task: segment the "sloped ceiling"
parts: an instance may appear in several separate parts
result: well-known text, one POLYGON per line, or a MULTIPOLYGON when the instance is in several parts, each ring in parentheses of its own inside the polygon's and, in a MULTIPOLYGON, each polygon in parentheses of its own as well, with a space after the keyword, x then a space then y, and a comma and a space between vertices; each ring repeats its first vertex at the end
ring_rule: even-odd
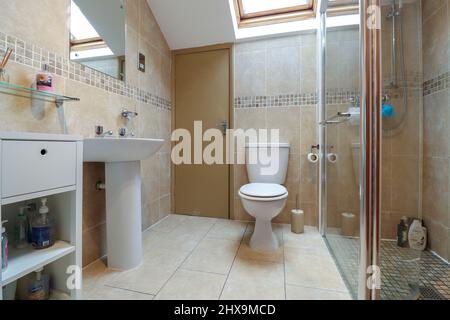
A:
POLYGON ((117 56, 121 56, 125 55, 125 43, 126 39, 125 30, 125 14, 123 9, 121 0, 98 0, 94 1, 90 0, 74 0, 88 20, 103 39, 114 53, 117 56))
POLYGON ((235 36, 232 14, 230 8, 229 0, 147 0, 164 35, 169 45, 172 50, 197 47, 216 44, 232 42, 236 41, 235 36))

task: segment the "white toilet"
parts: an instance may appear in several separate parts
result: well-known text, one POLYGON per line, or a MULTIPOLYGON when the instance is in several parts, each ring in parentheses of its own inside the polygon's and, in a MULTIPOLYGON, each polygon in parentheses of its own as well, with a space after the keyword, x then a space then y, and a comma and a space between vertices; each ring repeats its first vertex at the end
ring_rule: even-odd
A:
POLYGON ((257 250, 274 250, 279 247, 279 243, 272 229, 271 221, 282 212, 286 205, 288 197, 288 191, 283 185, 286 180, 290 148, 289 144, 251 144, 246 146, 247 171, 250 183, 244 186, 240 189, 239 193, 244 209, 252 216, 256 219, 255 229, 250 242, 250 248, 257 250), (249 164, 249 154, 260 150, 262 148, 277 149, 279 156, 279 163, 278 170, 270 175, 263 174, 263 169, 267 167, 261 163, 260 159, 254 164, 249 164))

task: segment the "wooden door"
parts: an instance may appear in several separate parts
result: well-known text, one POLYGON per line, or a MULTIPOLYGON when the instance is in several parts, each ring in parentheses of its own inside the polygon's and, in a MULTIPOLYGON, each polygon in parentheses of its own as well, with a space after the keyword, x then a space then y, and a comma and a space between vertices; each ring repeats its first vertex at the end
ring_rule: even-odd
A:
MULTIPOLYGON (((220 124, 224 122, 230 123, 230 97, 231 93, 230 82, 230 48, 179 54, 175 54, 175 129, 181 128, 189 130, 194 141, 194 121, 202 121, 203 131, 212 128, 220 128, 220 124)), ((175 213, 218 218, 229 218, 230 168, 227 164, 217 165, 208 165, 204 164, 184 164, 175 166, 175 213)), ((192 146, 192 158, 195 153, 192 146)))

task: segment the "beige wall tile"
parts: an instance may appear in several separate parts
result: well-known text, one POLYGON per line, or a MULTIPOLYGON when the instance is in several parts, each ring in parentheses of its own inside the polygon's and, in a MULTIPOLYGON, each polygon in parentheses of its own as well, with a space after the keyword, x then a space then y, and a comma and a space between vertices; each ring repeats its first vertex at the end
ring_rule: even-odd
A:
POLYGON ((417 200, 419 196, 419 178, 417 174, 419 167, 419 159, 416 157, 409 157, 400 156, 393 158, 392 181, 392 210, 413 214, 417 218, 419 209, 417 200))
POLYGON ((448 106, 449 104, 449 90, 444 90, 431 95, 426 96, 424 100, 424 154, 428 156, 440 156, 444 157, 450 155, 450 129, 448 125, 450 120, 450 115, 448 106))
POLYGON ((69 32, 67 20, 70 9, 70 0, 64 0, 57 1, 49 0, 37 1, 29 0, 24 0, 20 1, 1 1, 2 8, 0 24, 0 30, 5 33, 13 35, 21 39, 38 44, 41 47, 49 49, 65 57, 69 57, 69 32))
POLYGON ((139 5, 139 1, 133 0, 126 0, 125 4, 127 21, 127 29, 131 28, 138 32, 139 32, 140 26, 140 18, 139 13, 140 15, 139 5))
POLYGON ((267 126, 269 130, 274 129, 279 131, 279 136, 280 142, 286 143, 290 143, 290 154, 300 154, 300 108, 292 108, 278 107, 276 108, 267 108, 267 126))
POLYGON ((299 46, 293 46, 291 47, 269 48, 267 51, 267 76, 267 88, 267 94, 270 95, 289 94, 298 93, 300 89, 301 69, 301 52, 299 46))
POLYGON ((253 52, 237 53, 235 56, 235 70, 234 74, 235 78, 235 96, 239 97, 242 96, 247 96, 266 95, 266 51, 255 51, 253 52))
POLYGON ((83 230, 87 230, 94 227, 98 226, 99 224, 106 223, 106 215, 105 194, 104 190, 100 191, 96 190, 96 186, 97 182, 105 182, 105 165, 102 163, 85 163, 83 169, 84 178, 83 179, 83 199, 89 199, 89 201, 83 201, 83 230))
POLYGON ((315 44, 311 45, 306 45, 301 47, 301 72, 300 70, 301 78, 301 83, 300 87, 302 92, 307 93, 315 93, 317 86, 317 58, 316 56, 317 52, 317 48, 315 44))
POLYGON ((446 5, 445 1, 439 0, 424 0, 426 1, 421 1, 422 3, 422 10, 423 18, 424 20, 428 20, 429 17, 430 19, 430 15, 434 14, 438 9, 442 9, 442 7, 446 5))
POLYGON ((448 249, 449 241, 449 228, 446 227, 432 220, 425 217, 424 221, 429 235, 429 239, 428 246, 431 250, 435 252, 444 259, 449 260, 450 258, 448 255, 449 247, 448 249))
POLYGON ((106 224, 101 224, 96 227, 89 229, 83 231, 83 246, 82 255, 83 253, 82 262, 83 266, 88 265, 101 257, 106 254, 106 224))
POLYGON ((423 202, 423 214, 424 218, 429 219, 448 227, 449 225, 449 160, 447 159, 433 158, 425 157, 424 163, 423 202))
POLYGON ((423 24, 423 56, 425 64, 424 67, 424 79, 427 80, 442 73, 443 70, 447 70, 449 63, 448 54, 449 56, 449 38, 448 34, 449 26, 449 18, 445 5, 443 10, 438 10, 427 20, 423 24))
MULTIPOLYGON (((126 73, 125 75, 127 82, 135 86, 139 86, 139 80, 140 72, 137 67, 138 65, 139 40, 139 31, 131 26, 127 26, 126 33, 127 31, 126 40, 126 56, 125 65, 126 73)), ((135 3, 135 0, 128 0, 128 3, 135 3)))

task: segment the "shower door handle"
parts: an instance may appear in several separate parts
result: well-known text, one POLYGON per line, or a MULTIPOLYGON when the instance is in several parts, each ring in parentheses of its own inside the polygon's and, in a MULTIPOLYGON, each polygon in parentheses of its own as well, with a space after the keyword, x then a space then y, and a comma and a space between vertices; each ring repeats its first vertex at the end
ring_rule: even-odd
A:
POLYGON ((337 115, 334 116, 330 118, 319 123, 319 125, 320 125, 337 124, 343 123, 349 121, 352 115, 351 113, 344 113, 338 112, 337 115))

